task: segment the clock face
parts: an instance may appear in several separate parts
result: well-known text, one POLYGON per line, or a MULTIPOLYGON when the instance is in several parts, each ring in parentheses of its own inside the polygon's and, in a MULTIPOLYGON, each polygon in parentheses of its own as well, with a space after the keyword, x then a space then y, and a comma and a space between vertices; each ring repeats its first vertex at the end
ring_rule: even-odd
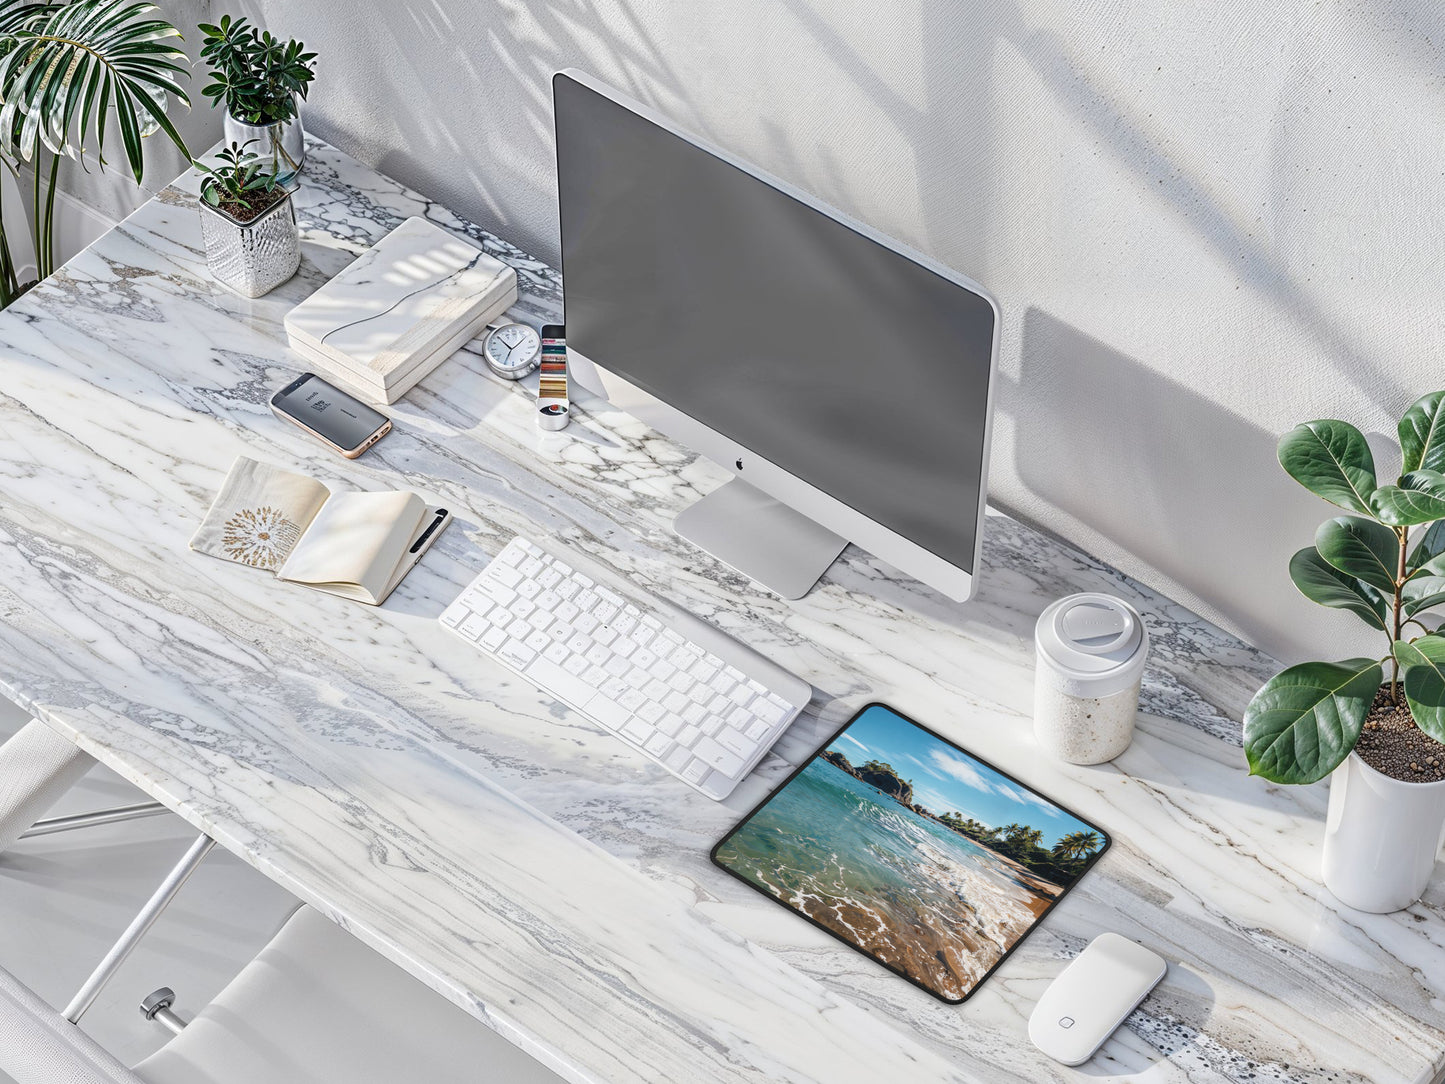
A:
POLYGON ((541 345, 539 333, 529 326, 518 323, 508 323, 490 332, 485 341, 484 352, 489 365, 501 375, 517 377, 528 374, 535 365, 539 357, 541 345))

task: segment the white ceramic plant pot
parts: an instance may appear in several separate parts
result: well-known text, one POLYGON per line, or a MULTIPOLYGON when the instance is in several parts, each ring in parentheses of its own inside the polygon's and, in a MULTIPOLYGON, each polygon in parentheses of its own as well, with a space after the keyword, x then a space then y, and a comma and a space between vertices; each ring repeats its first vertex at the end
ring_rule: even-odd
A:
POLYGON ((1398 781, 1369 766, 1353 752, 1332 774, 1323 855, 1323 878, 1327 888, 1345 905, 1361 911, 1384 913, 1403 909, 1418 900, 1428 885, 1445 833, 1445 781, 1419 783, 1398 781))

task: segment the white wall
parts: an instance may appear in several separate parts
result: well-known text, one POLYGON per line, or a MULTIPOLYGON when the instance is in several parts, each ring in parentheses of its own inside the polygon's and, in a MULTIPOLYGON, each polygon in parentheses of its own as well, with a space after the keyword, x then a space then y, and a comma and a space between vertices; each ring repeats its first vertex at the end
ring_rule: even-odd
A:
POLYGON ((652 0, 600 4, 459 0, 337 5, 331 0, 244 0, 240 8, 322 53, 307 125, 357 156, 550 259, 557 255, 548 76, 576 64, 650 102, 694 129, 989 285, 1007 312, 992 489, 996 503, 1057 532, 1286 657, 1343 653, 1351 622, 1297 599, 1284 571, 1287 559, 1329 511, 1282 476, 1272 452, 1277 433, 1308 417, 1347 416, 1368 432, 1393 434, 1394 418, 1417 395, 1445 384, 1440 328, 1445 18, 1429 0, 1239 4, 1236 0, 1047 3, 1016 0, 735 0, 721 5, 652 0))

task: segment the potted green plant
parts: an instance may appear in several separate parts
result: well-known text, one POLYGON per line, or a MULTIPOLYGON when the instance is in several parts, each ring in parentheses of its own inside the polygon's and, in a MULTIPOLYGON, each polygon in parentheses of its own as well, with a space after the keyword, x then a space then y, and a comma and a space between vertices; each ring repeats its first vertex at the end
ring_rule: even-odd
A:
POLYGON ((257 142, 259 155, 271 159, 271 172, 284 184, 293 185, 305 162, 304 133, 297 100, 304 100, 313 77, 316 55, 297 40, 284 43, 242 19, 224 15, 218 24, 199 24, 204 40, 199 56, 211 66, 212 82, 201 91, 216 104, 224 103, 223 133, 227 144, 257 142))
POLYGON ((240 144, 234 143, 217 153, 217 165, 196 164, 202 175, 199 204, 209 269, 222 284, 247 297, 259 297, 293 276, 300 263, 299 235, 290 193, 267 167, 267 161, 240 144))
POLYGON ((1325 885, 1347 906, 1374 912, 1397 910, 1417 900, 1428 883, 1445 829, 1445 632, 1427 615, 1445 602, 1445 390, 1422 396, 1405 413, 1398 426, 1403 468, 1396 480, 1379 484, 1371 451, 1359 429, 1338 419, 1305 422, 1283 435, 1277 453, 1284 470, 1309 490, 1351 513, 1323 522, 1312 545, 1295 553, 1288 566, 1293 583, 1312 602, 1349 611, 1383 635, 1385 651, 1379 656, 1290 666, 1268 681, 1253 698, 1244 715, 1244 744, 1250 772, 1279 783, 1311 783, 1332 774, 1323 855, 1325 885))
POLYGON ((20 268, 12 257, 12 244, 28 249, 20 240, 30 231, 38 279, 46 278, 55 267, 54 232, 57 185, 62 159, 77 159, 92 148, 101 169, 107 166, 106 137, 117 132, 125 160, 137 184, 142 181, 145 167, 143 139, 159 129, 190 159, 183 140, 165 113, 170 97, 188 106, 190 101, 177 79, 189 76, 185 54, 167 39, 180 39, 179 31, 165 20, 154 18, 155 4, 125 0, 77 0, 67 3, 0 0, 0 163, 17 183, 22 163, 33 166, 33 216, 30 223, 0 216, 0 308, 7 306, 33 283, 20 281, 20 268))

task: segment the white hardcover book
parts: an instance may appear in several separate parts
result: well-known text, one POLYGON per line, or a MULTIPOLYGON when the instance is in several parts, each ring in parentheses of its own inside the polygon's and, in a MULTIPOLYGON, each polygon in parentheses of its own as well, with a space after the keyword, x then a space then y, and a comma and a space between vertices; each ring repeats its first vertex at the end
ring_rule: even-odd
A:
POLYGON ((516 271, 474 245, 420 218, 409 218, 285 316, 285 326, 292 345, 311 359, 321 355, 330 359, 329 373, 368 395, 392 402, 517 301, 516 271))

